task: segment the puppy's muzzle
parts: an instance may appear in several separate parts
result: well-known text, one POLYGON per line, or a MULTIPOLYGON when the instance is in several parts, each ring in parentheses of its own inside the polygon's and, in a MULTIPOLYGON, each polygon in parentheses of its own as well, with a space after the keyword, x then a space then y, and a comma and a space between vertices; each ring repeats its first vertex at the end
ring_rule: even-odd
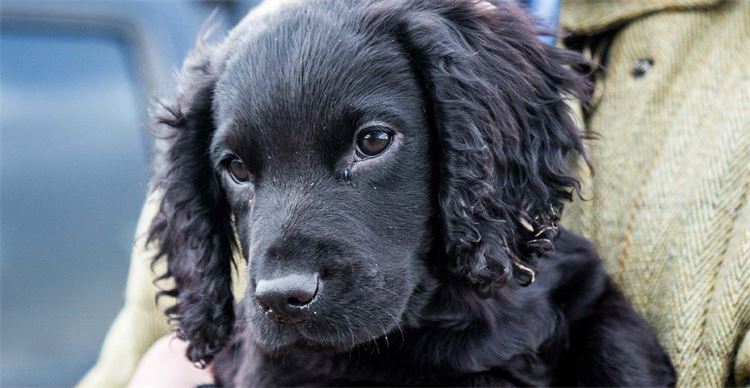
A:
POLYGON ((297 324, 304 321, 309 311, 309 306, 317 294, 319 286, 319 278, 317 273, 305 273, 301 274, 293 274, 271 279, 264 279, 257 282, 255 297, 260 307, 267 317, 280 323, 289 324, 297 324))

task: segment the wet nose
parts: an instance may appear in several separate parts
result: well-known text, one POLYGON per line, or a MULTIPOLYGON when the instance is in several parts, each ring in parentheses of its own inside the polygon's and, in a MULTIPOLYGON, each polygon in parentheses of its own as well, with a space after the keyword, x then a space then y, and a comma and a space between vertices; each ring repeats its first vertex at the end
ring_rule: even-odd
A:
POLYGON ((318 290, 318 273, 312 274, 293 274, 278 278, 258 280, 256 287, 255 297, 260 307, 265 313, 270 318, 281 323, 294 324, 302 322, 306 316, 308 304, 313 300, 318 290))

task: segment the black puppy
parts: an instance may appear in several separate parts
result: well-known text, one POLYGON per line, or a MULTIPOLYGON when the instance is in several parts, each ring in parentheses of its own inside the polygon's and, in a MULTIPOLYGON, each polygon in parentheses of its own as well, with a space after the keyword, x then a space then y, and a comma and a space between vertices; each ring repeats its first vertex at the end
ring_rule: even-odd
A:
POLYGON ((564 204, 579 186, 568 167, 569 159, 584 155, 581 139, 564 98, 585 96, 589 84, 569 67, 582 64, 577 54, 543 45, 536 39, 530 21, 510 3, 460 0, 364 0, 360 1, 302 1, 285 5, 274 0, 249 15, 219 46, 198 45, 183 66, 179 97, 155 114, 169 138, 167 151, 157 162, 156 184, 163 190, 162 210, 152 225, 151 236, 159 245, 176 288, 163 292, 178 299, 169 311, 180 337, 190 342, 187 356, 196 363, 213 362, 219 384, 239 386, 384 384, 517 385, 674 385, 675 374, 669 360, 646 323, 613 286, 589 242, 555 226, 564 204), (241 251, 249 264, 247 292, 236 311, 231 288, 232 251, 241 251))

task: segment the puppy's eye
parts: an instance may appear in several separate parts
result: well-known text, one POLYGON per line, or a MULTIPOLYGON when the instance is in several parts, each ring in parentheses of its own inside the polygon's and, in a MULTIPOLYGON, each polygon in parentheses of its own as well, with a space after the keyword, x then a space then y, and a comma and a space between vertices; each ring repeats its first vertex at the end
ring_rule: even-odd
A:
POLYGON ((233 180, 237 183, 241 184, 249 182, 252 176, 242 160, 237 157, 233 157, 226 162, 225 166, 233 180))
POLYGON ((365 158, 377 156, 386 150, 391 143, 393 135, 387 127, 372 127, 362 131, 358 134, 356 142, 356 150, 357 157, 364 159, 365 158))

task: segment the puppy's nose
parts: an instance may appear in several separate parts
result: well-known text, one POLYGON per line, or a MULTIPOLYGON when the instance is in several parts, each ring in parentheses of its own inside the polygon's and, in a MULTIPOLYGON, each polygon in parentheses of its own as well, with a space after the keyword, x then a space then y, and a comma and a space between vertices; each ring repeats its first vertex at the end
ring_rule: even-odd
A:
POLYGON ((278 278, 258 280, 256 288, 255 296, 259 305, 268 317, 281 323, 294 324, 302 322, 306 315, 307 306, 314 298, 318 289, 318 273, 312 274, 293 274, 278 278))

